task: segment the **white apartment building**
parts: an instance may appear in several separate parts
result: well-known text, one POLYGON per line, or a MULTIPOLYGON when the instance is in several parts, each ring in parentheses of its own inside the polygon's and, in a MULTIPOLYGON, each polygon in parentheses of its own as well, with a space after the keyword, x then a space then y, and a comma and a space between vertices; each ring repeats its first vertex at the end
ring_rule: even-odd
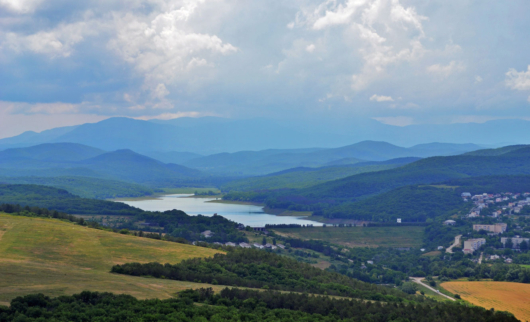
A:
POLYGON ((464 241, 464 245, 463 252, 466 254, 472 254, 472 253, 483 245, 486 244, 486 240, 483 238, 479 238, 475 239, 471 239, 464 241))

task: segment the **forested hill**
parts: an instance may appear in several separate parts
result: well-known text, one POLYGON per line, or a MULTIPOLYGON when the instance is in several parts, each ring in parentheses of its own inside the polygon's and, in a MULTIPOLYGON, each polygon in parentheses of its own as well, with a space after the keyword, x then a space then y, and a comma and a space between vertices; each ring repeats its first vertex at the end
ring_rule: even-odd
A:
POLYGON ((10 184, 0 184, 0 204, 17 204, 21 206, 40 207, 67 213, 72 214, 112 215, 133 215, 141 213, 142 210, 130 206, 123 203, 101 200, 82 198, 72 194, 65 190, 52 187, 36 185, 10 184))
POLYGON ((61 212, 73 215, 95 215, 120 216, 118 222, 113 222, 113 228, 149 231, 163 233, 167 236, 184 238, 190 241, 206 240, 206 238, 200 233, 207 230, 213 231, 213 236, 207 239, 210 242, 238 242, 249 241, 238 229, 238 223, 233 222, 221 216, 190 216, 179 210, 173 210, 162 212, 154 212, 146 211, 118 202, 81 198, 64 190, 51 187, 32 185, 0 185, 0 211, 11 213, 30 211, 36 212, 40 215, 55 211, 61 212))
POLYGON ((0 176, 0 184, 27 184, 47 186, 66 190, 83 198, 98 199, 108 199, 130 197, 139 197, 151 195, 156 191, 146 186, 133 183, 115 180, 77 176, 67 176, 45 177, 32 176, 16 177, 0 176))
POLYGON ((314 215, 318 215, 328 218, 343 218, 376 221, 394 221, 399 218, 407 222, 424 222, 431 219, 443 220, 452 215, 456 214, 465 215, 472 205, 462 201, 461 193, 468 192, 475 194, 487 193, 518 192, 530 191, 530 175, 521 175, 519 176, 491 176, 455 179, 434 185, 414 185, 402 187, 371 197, 355 202, 343 204, 315 211, 314 215))
POLYGON ((352 202, 397 188, 409 185, 420 184, 430 184, 455 179, 483 176, 500 175, 525 175, 530 174, 530 148, 522 147, 498 156, 484 156, 464 155, 444 157, 435 157, 423 159, 398 168, 383 171, 360 174, 306 188, 255 193, 230 193, 224 198, 234 200, 249 200, 267 202, 273 207, 282 208, 291 206, 301 210, 312 210, 348 202, 352 202))

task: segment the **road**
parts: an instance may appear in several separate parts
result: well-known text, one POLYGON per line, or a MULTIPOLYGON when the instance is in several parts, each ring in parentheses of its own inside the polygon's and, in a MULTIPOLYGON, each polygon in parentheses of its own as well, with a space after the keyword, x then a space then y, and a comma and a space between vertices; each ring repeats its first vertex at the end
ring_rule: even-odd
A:
POLYGON ((409 277, 412 281, 425 287, 431 290, 437 294, 446 298, 452 301, 455 301, 455 299, 442 293, 430 286, 426 284, 424 284, 421 280, 424 278, 420 277, 409 277))
POLYGON ((462 236, 463 235, 459 235, 455 237, 455 241, 450 247, 446 249, 446 252, 450 253, 454 253, 452 251, 453 247, 455 247, 459 245, 460 245, 460 240, 462 236))

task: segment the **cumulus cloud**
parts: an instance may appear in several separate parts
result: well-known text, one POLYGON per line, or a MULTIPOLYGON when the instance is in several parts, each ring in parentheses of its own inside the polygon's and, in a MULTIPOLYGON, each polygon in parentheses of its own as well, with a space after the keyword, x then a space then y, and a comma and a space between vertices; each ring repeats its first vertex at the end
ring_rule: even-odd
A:
POLYGON ((451 61, 450 63, 446 65, 438 64, 431 65, 427 67, 427 71, 437 77, 442 78, 446 78, 455 73, 465 70, 465 66, 462 62, 451 61))
POLYGON ((316 31, 320 31, 339 26, 345 26, 348 37, 360 40, 357 44, 358 52, 364 61, 361 71, 353 75, 351 87, 356 91, 364 90, 368 85, 385 73, 388 66, 402 62, 418 60, 426 51, 422 43, 425 36, 422 23, 427 18, 417 13, 415 7, 404 7, 399 0, 349 0, 344 2, 328 0, 315 7, 301 11, 297 17, 296 23, 307 26, 316 31))
POLYGON ((9 32, 4 35, 4 45, 8 48, 17 52, 30 52, 46 55, 52 58, 61 57, 69 57, 74 50, 74 46, 84 40, 87 36, 97 34, 99 27, 99 23, 92 21, 82 21, 69 24, 62 24, 50 30, 42 31, 32 34, 25 35, 21 33, 9 32))
POLYGON ((383 102, 392 102, 395 100, 390 96, 388 96, 378 95, 375 94, 370 97, 370 101, 383 102))
POLYGON ((527 69, 527 71, 523 71, 519 72, 513 68, 509 69, 505 76, 506 76, 505 83, 508 88, 515 90, 525 91, 526 90, 530 90, 530 64, 527 69))
POLYGON ((315 45, 313 44, 311 44, 307 46, 306 49, 307 52, 312 53, 315 49, 315 45))
MULTIPOLYGON (((507 87, 513 90, 526 91, 530 91, 530 65, 527 66, 527 71, 523 71, 519 72, 513 68, 509 69, 505 76, 506 76, 505 83, 507 87)), ((530 95, 527 100, 530 104, 530 95)))
POLYGON ((1 109, 11 114, 63 114, 76 113, 80 111, 81 104, 75 104, 59 102, 49 103, 34 103, 16 102, 12 102, 0 101, 0 109, 1 109))
MULTIPOLYGON (((227 55, 237 52, 237 48, 231 44, 223 42, 218 36, 205 33, 194 32, 188 22, 204 1, 191 1, 186 1, 180 6, 172 5, 153 16, 128 13, 115 16, 116 30, 116 36, 111 39, 108 46, 127 62, 133 65, 137 72, 145 76, 145 87, 152 91, 152 96, 160 97, 160 84, 167 85, 181 78, 192 70, 210 65, 204 56, 227 55)), ((164 97, 170 93, 166 90, 162 92, 164 97)))
POLYGON ((0 0, 0 7, 3 7, 13 12, 21 14, 24 14, 32 12, 44 1, 42 0, 0 0))

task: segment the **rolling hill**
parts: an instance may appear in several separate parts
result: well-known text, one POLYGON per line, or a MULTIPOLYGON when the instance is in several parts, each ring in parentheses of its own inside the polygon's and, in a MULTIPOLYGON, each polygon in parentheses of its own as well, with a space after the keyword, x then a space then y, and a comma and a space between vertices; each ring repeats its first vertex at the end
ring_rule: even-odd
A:
POLYGON ((314 168, 300 167, 286 170, 264 176, 247 178, 230 182, 221 187, 222 192, 237 191, 246 191, 269 190, 292 188, 303 188, 317 185, 321 183, 338 179, 361 173, 379 171, 395 168, 417 160, 417 158, 402 158, 379 162, 361 162, 354 165, 340 166, 330 166, 318 168, 314 168))
POLYGON ((73 194, 83 198, 98 199, 109 199, 131 197, 140 197, 154 194, 154 190, 148 187, 133 183, 121 181, 90 177, 72 176, 42 177, 35 176, 17 177, 4 177, 0 176, 0 184, 23 184, 48 186, 69 191, 73 194))
POLYGON ((200 158, 196 158, 183 163, 186 166, 213 173, 223 174, 254 175, 262 175, 297 167, 320 167, 328 165, 350 165, 368 161, 382 161, 399 158, 413 157, 417 158, 444 155, 452 155, 474 150, 481 149, 478 145, 469 144, 463 145, 434 143, 408 148, 399 147, 386 142, 365 141, 339 148, 315 149, 248 151, 229 153, 216 154, 200 158))
MULTIPOLYGON (((64 177, 76 177, 77 183, 82 185, 76 191, 85 193, 85 196, 128 196, 120 193, 129 184, 126 189, 139 190, 149 190, 149 188, 137 186, 133 187, 131 183, 148 185, 152 187, 171 187, 212 185, 212 181, 216 179, 202 173, 198 170, 175 164, 167 164, 129 150, 120 150, 108 152, 81 144, 69 143, 50 143, 24 148, 17 148, 0 151, 0 177, 10 178, 3 182, 16 183, 39 183, 46 180, 68 182, 64 177), (108 180, 104 195, 96 189, 94 178, 108 180), (42 179, 29 180, 28 177, 38 177, 42 179), (83 180, 82 177, 91 178, 83 180), (121 185, 118 181, 122 181, 121 185)), ((47 184, 51 186, 68 187, 63 185, 47 184)))
POLYGON ((500 175, 530 175, 530 148, 522 147, 504 154, 496 156, 486 156, 464 155, 426 158, 398 168, 383 171, 359 174, 337 180, 327 182, 307 188, 257 193, 249 195, 235 193, 227 195, 226 198, 237 200, 241 198, 264 202, 270 207, 283 208, 289 208, 293 210, 306 210, 326 208, 347 202, 353 202, 397 188, 409 185, 420 184, 428 184, 461 178, 500 175))
POLYGON ((89 228, 54 219, 33 218, 0 214, 0 275, 7 278, 0 278, 0 304, 6 304, 15 297, 37 292, 52 296, 69 295, 89 289, 94 291, 130 294, 140 298, 171 298, 175 292, 189 288, 204 287, 204 284, 166 280, 150 280, 129 276, 111 274, 110 270, 113 265, 129 262, 140 262, 145 263, 154 261, 175 263, 191 258, 212 256, 218 252, 212 249, 120 234, 89 228))

